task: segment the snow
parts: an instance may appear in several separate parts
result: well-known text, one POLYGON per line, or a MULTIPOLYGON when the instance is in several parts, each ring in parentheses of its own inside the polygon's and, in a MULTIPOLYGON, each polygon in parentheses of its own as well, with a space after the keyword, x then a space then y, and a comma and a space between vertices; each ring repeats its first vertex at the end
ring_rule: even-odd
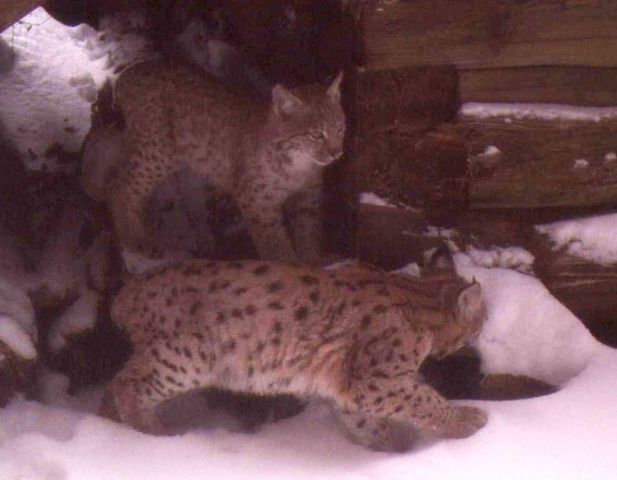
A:
POLYGON ((85 49, 80 44, 80 37, 85 30, 81 27, 68 28, 51 18, 42 8, 38 8, 0 36, 15 51, 15 66, 5 74, 0 74, 0 123, 4 128, 4 135, 11 140, 30 168, 35 170, 56 168, 48 152, 53 145, 61 145, 65 151, 76 152, 80 150, 82 141, 90 126, 90 104, 104 79, 103 60, 91 62, 85 49), (58 108, 61 104, 63 113, 58 115, 58 108))
POLYGON ((485 156, 489 156, 501 154, 501 150, 497 147, 493 145, 488 145, 485 149, 481 155, 485 156))
POLYGON ((372 192, 363 192, 358 195, 359 203, 386 207, 390 207, 395 208, 395 206, 386 200, 380 197, 376 194, 372 192))
MULTIPOLYGON (((0 271, 0 343, 5 345, 22 359, 31 360, 37 357, 35 345, 36 336, 35 317, 31 302, 24 292, 22 285, 11 280, 3 274, 7 268, 3 265, 0 271)), ((3 360, 0 355, 0 362, 3 360)))
MULTIPOLYGON (((0 313, 0 341, 20 357, 26 360, 36 359, 37 353, 31 337, 26 333, 19 323, 18 323, 11 317, 0 313)), ((4 355, 0 355, 0 361, 4 359, 4 355)))
POLYGON ((589 162, 588 160, 583 158, 578 158, 580 159, 575 159, 572 165, 572 168, 576 170, 583 170, 589 167, 589 162))
POLYGON ((498 267, 511 269, 530 274, 533 272, 533 263, 535 259, 534 255, 528 251, 520 247, 504 247, 494 246, 490 249, 480 249, 470 245, 465 252, 471 259, 474 265, 490 268, 498 267))
POLYGON ((72 335, 92 329, 94 327, 97 316, 98 306, 101 299, 99 294, 95 291, 86 289, 77 300, 56 319, 50 330, 49 345, 52 350, 59 350, 64 347, 68 338, 72 335))
MULTIPOLYGON (((499 267, 500 260, 493 251, 470 250, 466 253, 458 253, 454 256, 457 272, 470 281, 474 279, 481 284, 487 309, 488 317, 479 336, 474 345, 478 350, 482 359, 482 371, 487 374, 506 373, 534 378, 556 386, 564 384, 584 370, 597 348, 598 343, 578 318, 552 296, 542 283, 533 276, 510 269, 499 267)), ((518 265, 529 266, 534 257, 521 248, 497 249, 504 254, 503 262, 518 265)), ((405 268, 400 271, 414 275, 418 266, 412 263, 410 272, 405 268)))
POLYGON ((617 396, 617 352, 607 347, 598 347, 585 371, 558 393, 534 399, 502 402, 470 402, 489 411, 489 425, 468 439, 439 441, 404 454, 374 453, 351 444, 341 435, 331 413, 324 405, 315 403, 299 416, 267 426, 254 434, 235 433, 203 423, 194 426, 187 432, 171 437, 151 437, 91 415, 93 392, 77 399, 56 395, 63 407, 17 400, 0 412, 0 479, 59 480, 126 480, 136 478, 148 478, 153 480, 210 478, 293 479, 418 479, 537 478, 561 480, 592 478, 596 480, 613 479, 617 471, 617 460, 614 455, 614 446, 617 441, 617 418, 614 414, 614 400, 617 396))
POLYGON ((121 253, 124 265, 128 272, 132 274, 139 274, 184 260, 188 258, 188 254, 185 252, 171 251, 165 251, 165 255, 160 258, 151 258, 146 256, 139 252, 130 251, 125 249, 121 253))
POLYGON ((558 104, 537 104, 515 103, 485 103, 469 102, 463 104, 460 111, 461 115, 481 118, 502 117, 511 117, 519 120, 526 119, 551 120, 563 120, 597 122, 604 120, 608 120, 617 117, 617 107, 582 107, 558 104))
POLYGON ((604 164, 606 165, 610 165, 616 162, 617 160, 617 153, 610 151, 612 152, 607 152, 604 156, 604 164))
POLYGON ((498 268, 489 269, 463 265, 466 260, 459 255, 459 271, 467 277, 474 277, 482 286, 489 317, 475 345, 482 357, 482 370, 486 373, 508 373, 532 377, 553 385, 561 385, 577 375, 584 369, 598 346, 597 342, 578 318, 552 296, 539 280, 515 271, 498 268))
POLYGON ((589 261, 604 265, 609 265, 617 263, 617 219, 617 214, 608 214, 579 219, 563 221, 537 226, 537 231, 548 236, 555 250, 564 249, 568 254, 582 258, 589 261))

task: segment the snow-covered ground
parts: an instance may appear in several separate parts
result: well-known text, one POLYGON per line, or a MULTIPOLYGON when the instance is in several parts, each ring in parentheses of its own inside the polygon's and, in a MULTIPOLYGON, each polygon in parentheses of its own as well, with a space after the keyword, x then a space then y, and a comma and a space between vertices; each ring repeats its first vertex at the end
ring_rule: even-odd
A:
POLYGON ((72 397, 66 395, 67 380, 48 372, 41 377, 43 401, 30 402, 18 398, 0 413, 0 479, 56 480, 193 479, 212 477, 263 479, 418 479, 539 478, 560 480, 590 478, 599 480, 616 478, 617 462, 613 449, 617 441, 617 416, 613 415, 617 391, 617 351, 597 343, 577 318, 556 301, 535 278, 510 269, 481 267, 473 264, 473 257, 460 253, 455 258, 461 274, 478 279, 486 295, 489 318, 477 346, 483 354, 486 371, 509 371, 533 376, 563 386, 558 393, 533 399, 502 402, 470 402, 489 412, 489 425, 465 440, 440 440, 404 454, 372 453, 345 440, 327 406, 315 401, 302 415, 266 426, 254 434, 237 433, 221 426, 221 414, 204 411, 204 402, 197 397, 168 407, 167 418, 184 433, 166 437, 147 436, 94 415, 101 396, 101 388, 72 397))
POLYGON ((95 416, 79 402, 68 402, 59 394, 50 405, 16 400, 0 412, 0 480, 131 480, 135 479, 166 480, 214 478, 237 479, 384 479, 511 479, 578 480, 582 479, 613 480, 617 472, 617 458, 614 451, 617 440, 617 417, 614 412, 617 395, 617 351, 598 345, 586 369, 558 393, 536 399, 502 402, 473 402, 488 411, 490 418, 486 427, 468 439, 441 441, 404 454, 374 453, 355 446, 342 437, 331 414, 323 405, 314 404, 299 416, 267 426, 255 434, 234 433, 202 423, 194 425, 187 433, 168 437, 151 437, 95 416))

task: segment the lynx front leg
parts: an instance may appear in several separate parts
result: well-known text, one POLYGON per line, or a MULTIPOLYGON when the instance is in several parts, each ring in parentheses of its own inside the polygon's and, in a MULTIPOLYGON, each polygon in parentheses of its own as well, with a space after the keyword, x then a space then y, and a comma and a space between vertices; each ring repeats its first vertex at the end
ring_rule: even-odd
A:
POLYGON ((270 201, 264 202, 254 196, 250 196, 245 194, 238 201, 238 206, 247 225, 252 236, 253 241, 261 259, 267 260, 271 260, 294 263, 298 260, 287 232, 283 224, 282 205, 270 201))
POLYGON ((407 376, 388 378, 371 378, 371 374, 367 372, 367 378, 362 381, 357 381, 354 390, 354 400, 357 410, 370 417, 377 417, 386 418, 391 421, 406 423, 423 431, 437 436, 449 438, 464 438, 473 434, 487 423, 487 415, 480 409, 468 406, 456 406, 452 405, 429 386, 415 381, 407 376))
POLYGON ((135 146, 131 155, 130 160, 111 189, 109 203, 110 211, 118 238, 122 246, 134 250, 138 250, 148 254, 156 253, 158 249, 156 237, 148 228, 146 216, 146 206, 153 193, 162 180, 174 173, 176 166, 165 152, 149 152, 145 149, 139 149, 135 146))
POLYGON ((289 216, 290 236, 300 261, 307 264, 320 265, 322 260, 321 242, 322 237, 321 193, 317 186, 315 189, 303 192, 292 198, 289 203, 289 216))

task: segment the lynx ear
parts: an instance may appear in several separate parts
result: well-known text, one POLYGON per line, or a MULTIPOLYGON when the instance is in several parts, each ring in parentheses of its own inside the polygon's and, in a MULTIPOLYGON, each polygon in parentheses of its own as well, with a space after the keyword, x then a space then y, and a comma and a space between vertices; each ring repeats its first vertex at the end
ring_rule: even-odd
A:
POLYGON ((460 291, 457 297, 457 305, 461 313, 463 313, 463 318, 468 319, 477 317, 477 313, 484 308, 483 298, 481 285, 475 281, 460 291))
POLYGON ((340 88, 343 76, 343 72, 341 70, 337 75, 329 87, 327 91, 327 96, 335 102, 340 102, 341 94, 340 88))
POLYGON ((291 93, 292 92, 281 85, 277 84, 272 91, 272 106, 273 110, 277 116, 291 115, 301 110, 304 106, 304 102, 291 93))

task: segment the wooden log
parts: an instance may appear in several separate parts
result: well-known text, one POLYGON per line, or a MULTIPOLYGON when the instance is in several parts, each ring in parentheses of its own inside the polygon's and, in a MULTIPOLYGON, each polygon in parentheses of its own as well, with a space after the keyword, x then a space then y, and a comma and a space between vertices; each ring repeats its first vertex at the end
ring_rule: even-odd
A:
MULTIPOLYGON (((538 255, 535 264, 537 274, 552 294, 584 322, 597 339, 609 345, 617 348, 617 266, 605 266, 589 262, 581 258, 570 255, 562 251, 558 251, 542 255, 538 255)), ((540 240, 537 245, 542 245, 540 240)))
POLYGON ((440 239, 426 237, 420 234, 427 224, 423 211, 360 203, 358 209, 357 245, 358 257, 362 260, 387 270, 392 270, 400 268, 413 262, 420 263, 425 250, 443 245, 440 239))
MULTIPOLYGON (((516 246, 524 248, 534 256, 533 271, 553 295, 576 315, 599 340, 609 345, 617 347, 617 265, 609 266, 600 265, 569 255, 563 251, 553 251, 549 239, 537 232, 529 217, 519 217, 514 210, 508 213, 496 214, 485 212, 470 212, 461 217, 454 234, 449 236, 449 241, 454 242, 462 252, 470 246, 481 249, 516 246)), ((360 204, 358 211, 357 241, 359 258, 387 270, 397 269, 414 262, 421 264, 426 250, 444 245, 445 241, 434 228, 431 229, 423 211, 368 204, 360 204)), ((448 232, 441 231, 442 236, 448 232)))
POLYGON ((465 204, 465 184, 458 181, 465 178, 467 171, 467 152, 463 141, 454 130, 442 125, 454 118, 459 106, 457 92, 457 79, 455 70, 450 67, 405 68, 397 71, 360 72, 353 86, 352 101, 354 108, 351 115, 352 131, 351 149, 355 165, 356 184, 359 191, 372 191, 393 201, 413 206, 424 206, 431 205, 442 211, 445 204, 452 205, 454 210, 465 204))
POLYGON ((41 4, 42 2, 35 0, 0 0, 0 33, 15 23, 22 18, 28 13, 41 4))
POLYGON ((539 65, 617 66, 617 30, 613 21, 617 16, 617 2, 610 0, 547 1, 543 0, 504 1, 500 0, 420 0, 395 2, 383 0, 372 3, 365 9, 363 19, 363 36, 367 58, 366 67, 370 69, 388 69, 416 65, 452 65, 467 69, 513 67, 539 65))
POLYGON ((464 109, 457 127, 460 134, 466 138, 471 152, 470 208, 479 209, 585 208, 607 208, 617 206, 617 139, 614 133, 617 128, 617 118, 609 116, 605 118, 566 119, 559 117, 530 115, 527 111, 492 113, 487 116, 466 113, 464 109))
POLYGON ((617 105, 617 68, 606 68, 549 66, 489 69, 459 70, 461 102, 468 102, 552 103, 591 106, 608 106, 617 105))

